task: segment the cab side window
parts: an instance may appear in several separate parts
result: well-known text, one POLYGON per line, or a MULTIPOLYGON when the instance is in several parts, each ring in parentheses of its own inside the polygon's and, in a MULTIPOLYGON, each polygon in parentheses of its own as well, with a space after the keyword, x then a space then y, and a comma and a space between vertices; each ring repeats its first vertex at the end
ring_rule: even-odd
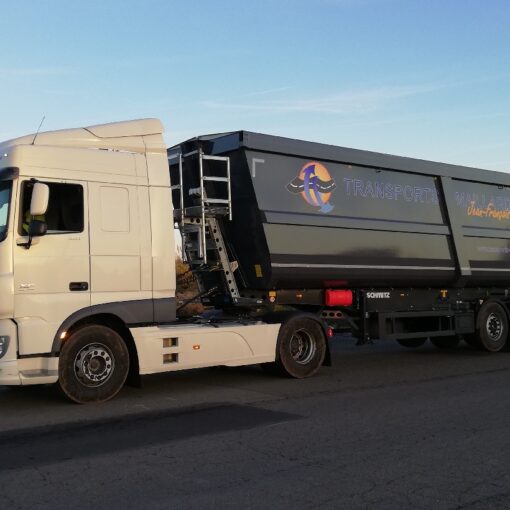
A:
MULTIPOLYGON (((73 233, 82 232, 84 228, 84 208, 83 189, 82 185, 44 182, 49 186, 49 199, 48 210, 44 216, 33 218, 46 222, 47 226, 47 234, 52 234, 73 233)), ((20 235, 27 235, 30 218, 30 205, 33 187, 33 182, 29 181, 25 181, 22 186, 21 205, 22 203, 19 230, 20 235)))

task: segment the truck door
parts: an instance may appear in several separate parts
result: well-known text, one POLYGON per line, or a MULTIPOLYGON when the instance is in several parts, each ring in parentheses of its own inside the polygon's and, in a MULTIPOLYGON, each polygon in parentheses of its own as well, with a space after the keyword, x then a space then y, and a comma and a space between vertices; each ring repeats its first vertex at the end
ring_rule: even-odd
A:
POLYGON ((19 345, 19 355, 25 355, 50 352, 56 332, 64 320, 76 311, 90 306, 90 283, 89 238, 87 215, 87 183, 46 179, 41 179, 50 189, 48 210, 43 219, 47 225, 47 235, 34 239, 32 246, 28 249, 20 245, 28 241, 27 232, 31 195, 33 183, 29 180, 21 182, 17 204, 17 239, 14 249, 14 273, 15 319, 18 325, 19 345))
MULTIPOLYGON (((91 304, 96 305, 104 303, 123 303, 126 308, 129 301, 139 309, 134 300, 147 300, 152 308, 152 274, 148 193, 147 189, 130 185, 98 183, 90 182, 89 187, 91 275, 91 304), (140 229, 140 218, 146 221, 144 229, 140 229)), ((146 319, 147 323, 152 321, 152 313, 146 319)))

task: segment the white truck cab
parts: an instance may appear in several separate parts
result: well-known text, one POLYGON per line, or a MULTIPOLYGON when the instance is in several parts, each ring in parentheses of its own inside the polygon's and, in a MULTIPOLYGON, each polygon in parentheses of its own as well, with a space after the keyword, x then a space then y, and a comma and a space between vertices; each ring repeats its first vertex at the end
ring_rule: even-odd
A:
MULTIPOLYGON (((57 382, 68 397, 77 402, 101 401, 113 397, 121 388, 129 374, 143 374, 215 365, 238 365, 278 361, 280 322, 226 322, 212 326, 206 323, 184 324, 176 321, 174 225, 168 163, 162 125, 156 118, 28 135, 0 144, 0 385, 25 385, 57 382)), ((289 365, 285 372, 300 378, 317 370, 324 360, 325 336, 317 323, 309 319, 309 341, 314 349, 313 366, 303 374, 301 362, 295 371, 289 365)))

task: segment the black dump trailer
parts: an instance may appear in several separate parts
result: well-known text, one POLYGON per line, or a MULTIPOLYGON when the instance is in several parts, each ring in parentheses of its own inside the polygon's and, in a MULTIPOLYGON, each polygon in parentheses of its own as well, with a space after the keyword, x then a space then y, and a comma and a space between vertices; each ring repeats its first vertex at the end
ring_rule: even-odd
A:
POLYGON ((461 337, 488 350, 501 350, 507 342, 510 277, 510 174, 358 150, 243 131, 194 138, 168 150, 176 221, 183 232, 186 255, 200 281, 204 298, 219 307, 234 305, 245 307, 292 307, 317 312, 331 324, 348 324, 361 343, 376 338, 392 338, 407 346, 418 346, 430 337, 439 346, 453 346, 461 337))

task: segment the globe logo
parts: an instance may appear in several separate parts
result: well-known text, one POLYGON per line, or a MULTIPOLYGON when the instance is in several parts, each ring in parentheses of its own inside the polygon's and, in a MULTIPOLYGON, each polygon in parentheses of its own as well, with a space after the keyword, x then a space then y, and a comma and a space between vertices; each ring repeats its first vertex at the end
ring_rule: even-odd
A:
POLYGON ((303 167, 296 178, 287 185, 287 190, 294 194, 300 194, 309 205, 319 208, 319 212, 328 213, 332 211, 334 207, 329 202, 332 192, 336 187, 335 183, 326 167, 322 164, 317 162, 308 162, 303 167))

